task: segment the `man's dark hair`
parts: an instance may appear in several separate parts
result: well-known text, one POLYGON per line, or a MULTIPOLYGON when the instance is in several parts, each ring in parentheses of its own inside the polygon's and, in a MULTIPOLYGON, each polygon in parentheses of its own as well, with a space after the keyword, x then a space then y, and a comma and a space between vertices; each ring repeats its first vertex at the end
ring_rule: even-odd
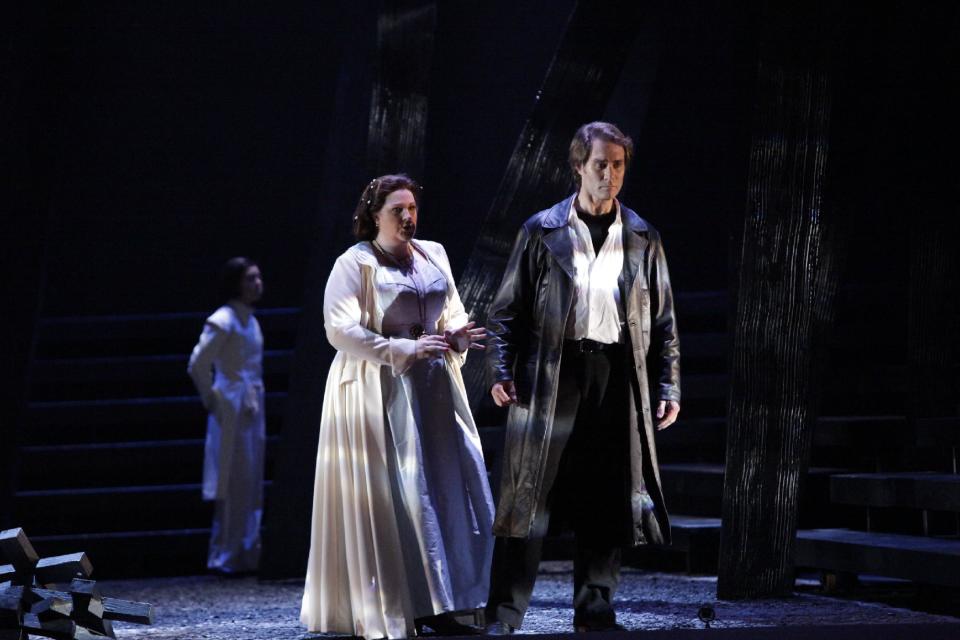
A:
POLYGON ((245 257, 239 256, 229 259, 222 267, 220 273, 220 296, 223 301, 227 301, 240 298, 242 294, 242 286, 245 275, 248 269, 254 266, 258 266, 255 262, 245 257))
POLYGON ((576 170, 583 166, 589 158, 593 141, 597 139, 603 140, 623 147, 625 154, 625 165, 629 167, 633 154, 633 140, 627 136, 617 127, 609 122, 595 121, 581 126, 575 134, 570 144, 568 158, 575 182, 580 185, 580 177, 576 170))
POLYGON ((419 207, 420 187, 412 178, 404 174, 388 174, 374 179, 368 184, 361 195, 353 217, 353 234, 360 241, 376 239, 377 229, 373 214, 382 208, 385 201, 389 194, 398 190, 407 189, 412 193, 419 207))

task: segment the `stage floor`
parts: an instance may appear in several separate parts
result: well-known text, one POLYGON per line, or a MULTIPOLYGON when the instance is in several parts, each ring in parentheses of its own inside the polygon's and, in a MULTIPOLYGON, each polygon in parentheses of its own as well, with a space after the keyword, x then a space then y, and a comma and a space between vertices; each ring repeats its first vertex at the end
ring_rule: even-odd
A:
MULTIPOLYGON (((786 599, 731 603, 715 601, 716 578, 654 573, 625 568, 616 601, 619 622, 631 631, 686 630, 705 629, 696 614, 701 604, 715 606, 716 618, 711 629, 754 629, 754 635, 720 633, 725 637, 758 637, 767 635, 761 627, 778 627, 777 637, 793 637, 788 628, 817 627, 819 638, 840 637, 829 626, 879 625, 868 632, 862 629, 854 637, 869 634, 873 640, 882 637, 960 637, 960 619, 892 607, 887 605, 838 599, 805 593, 786 599), (957 625, 954 634, 943 635, 943 624, 957 625)), ((275 640, 332 637, 306 633, 298 621, 302 581, 259 582, 254 578, 222 578, 215 575, 145 580, 105 581, 100 584, 106 596, 154 603, 157 621, 151 626, 116 623, 119 638, 241 640, 275 640)), ((544 562, 522 634, 557 634, 571 631, 572 566, 566 562, 544 562)), ((704 634, 666 633, 670 638, 704 634)))

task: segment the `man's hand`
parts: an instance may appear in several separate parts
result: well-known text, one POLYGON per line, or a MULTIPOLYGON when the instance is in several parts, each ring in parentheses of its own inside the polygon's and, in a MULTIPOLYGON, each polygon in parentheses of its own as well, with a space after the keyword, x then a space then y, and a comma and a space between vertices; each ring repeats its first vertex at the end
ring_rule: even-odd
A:
POLYGON ((499 407, 509 406, 517 403, 517 398, 513 380, 506 380, 495 383, 491 389, 491 394, 495 403, 499 407))
POLYGON ((657 430, 661 430, 665 429, 675 422, 680 410, 680 406, 678 402, 670 400, 668 401, 661 400, 658 405, 656 415, 659 421, 656 426, 657 430))

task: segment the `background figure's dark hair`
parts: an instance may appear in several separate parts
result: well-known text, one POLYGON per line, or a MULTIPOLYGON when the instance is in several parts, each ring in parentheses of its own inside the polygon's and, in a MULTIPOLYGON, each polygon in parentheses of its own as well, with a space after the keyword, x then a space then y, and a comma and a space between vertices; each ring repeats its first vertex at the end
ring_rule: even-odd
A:
POLYGON ((593 140, 598 139, 622 146, 625 152, 625 165, 629 167, 633 154, 633 140, 627 136, 617 127, 609 122, 595 121, 581 126, 575 134, 570 144, 568 160, 576 183, 580 185, 580 176, 576 171, 588 160, 592 147, 593 140))
POLYGON ((220 273, 220 293, 221 299, 225 302, 234 299, 240 298, 242 293, 242 284, 247 270, 251 267, 258 266, 255 262, 245 257, 240 256, 229 259, 222 267, 220 273))
POLYGON ((388 174, 374 179, 369 182, 361 195, 353 217, 353 232, 358 241, 373 240, 377 235, 377 229, 373 214, 381 208, 389 194, 398 190, 407 189, 413 194, 418 206, 421 187, 411 178, 404 174, 388 174))

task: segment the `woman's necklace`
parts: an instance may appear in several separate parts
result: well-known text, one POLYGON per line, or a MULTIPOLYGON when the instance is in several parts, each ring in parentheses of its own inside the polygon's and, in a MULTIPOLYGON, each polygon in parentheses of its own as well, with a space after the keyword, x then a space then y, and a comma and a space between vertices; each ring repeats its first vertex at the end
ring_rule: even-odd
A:
POLYGON ((377 240, 373 240, 372 243, 375 248, 382 254, 394 263, 398 267, 402 269, 407 269, 412 266, 413 260, 412 252, 409 245, 406 245, 407 249, 406 255, 402 257, 398 256, 384 248, 377 240))

